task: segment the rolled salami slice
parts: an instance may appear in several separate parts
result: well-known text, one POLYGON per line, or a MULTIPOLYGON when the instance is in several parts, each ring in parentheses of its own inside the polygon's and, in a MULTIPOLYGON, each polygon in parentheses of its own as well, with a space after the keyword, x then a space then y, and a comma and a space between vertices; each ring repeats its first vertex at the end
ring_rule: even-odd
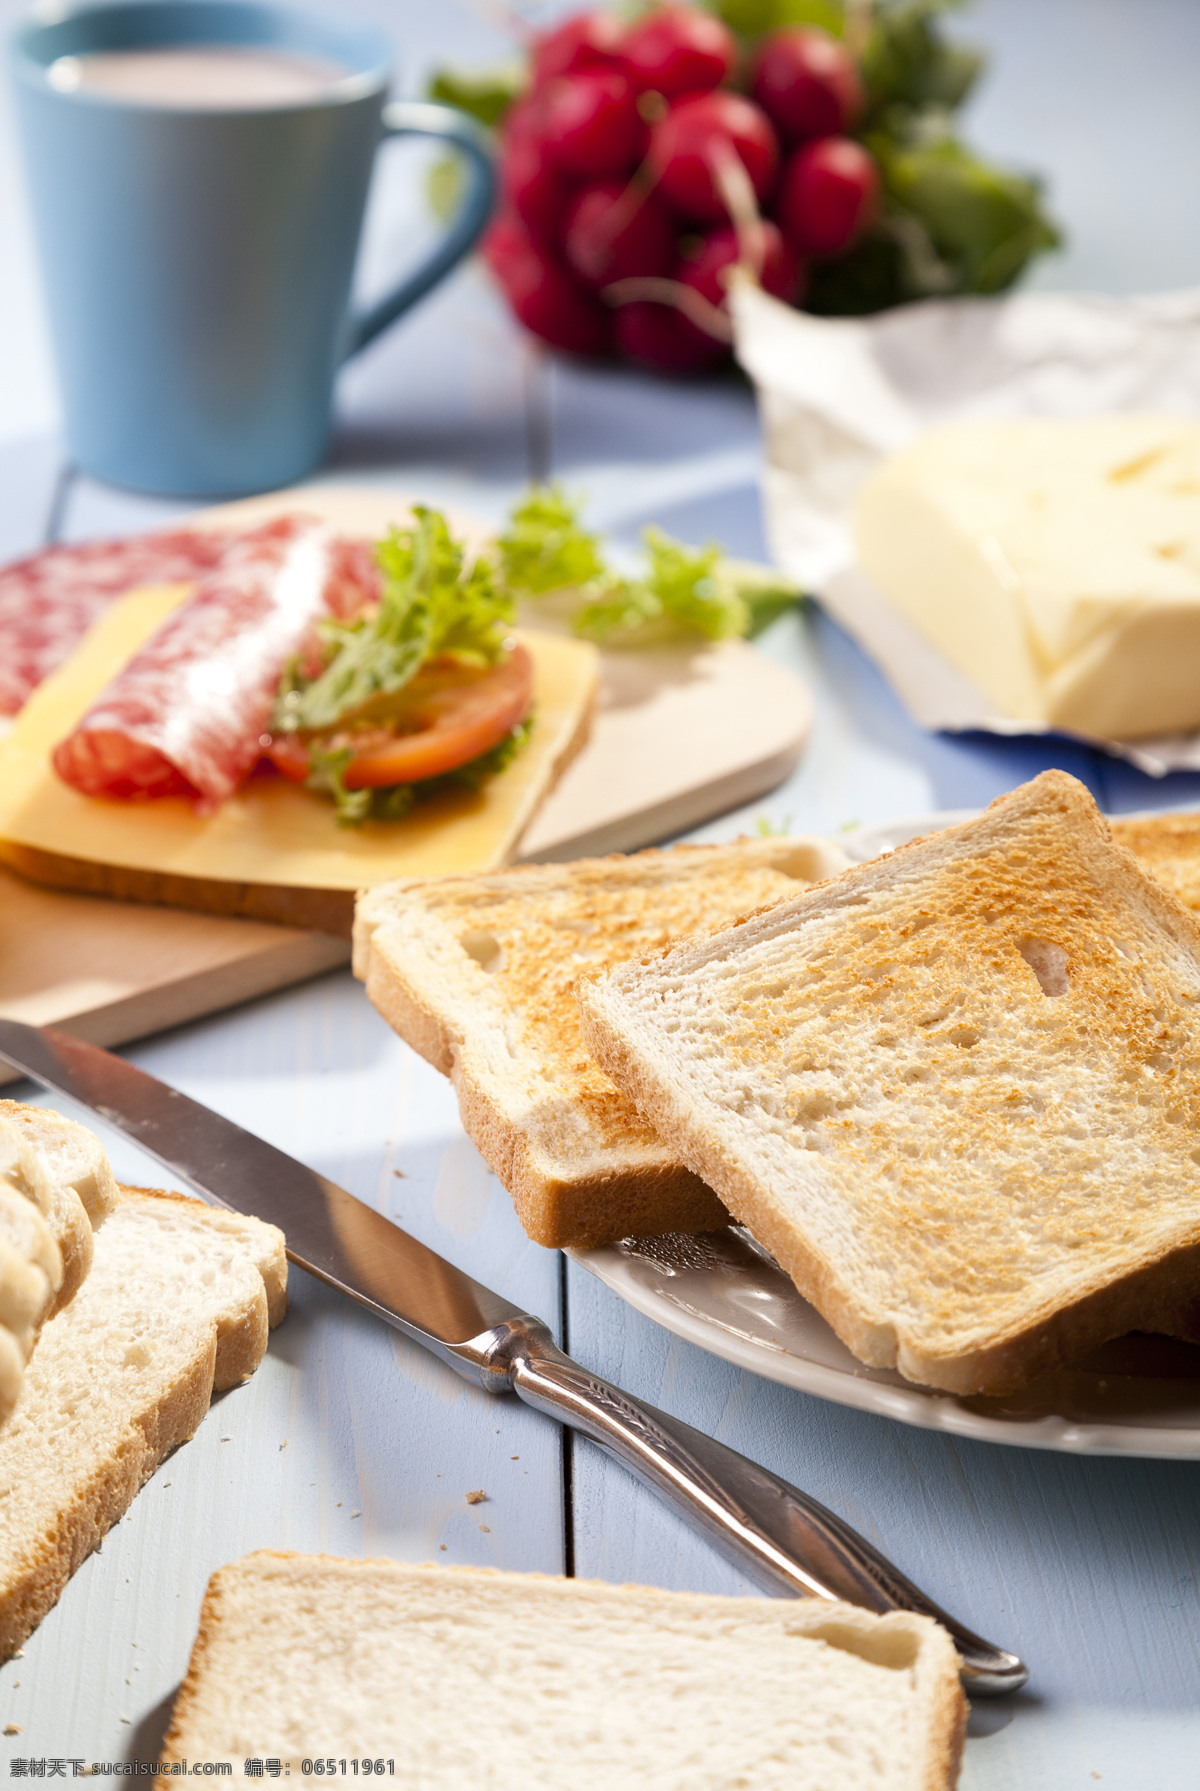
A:
POLYGON ((194 797, 202 811, 210 811, 232 794, 258 760, 282 673, 288 659, 312 646, 317 619, 326 614, 351 615, 374 594, 363 590, 362 579, 374 574, 358 543, 337 543, 323 523, 296 515, 281 518, 229 540, 221 560, 105 690, 52 757, 58 775, 85 795, 130 798, 182 795, 194 797))
POLYGON ((181 530, 146 537, 55 546, 0 569, 0 714, 15 715, 42 680, 69 657, 94 622, 115 598, 139 586, 192 582, 219 563, 229 538, 225 531, 181 530))

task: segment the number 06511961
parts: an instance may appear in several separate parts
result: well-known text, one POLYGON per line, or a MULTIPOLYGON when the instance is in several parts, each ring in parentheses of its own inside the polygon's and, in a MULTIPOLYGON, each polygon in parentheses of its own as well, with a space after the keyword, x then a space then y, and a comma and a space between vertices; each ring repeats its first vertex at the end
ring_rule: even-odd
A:
POLYGON ((394 1759, 348 1758, 304 1758, 300 1761, 302 1774, 307 1776, 372 1775, 395 1774, 394 1759))

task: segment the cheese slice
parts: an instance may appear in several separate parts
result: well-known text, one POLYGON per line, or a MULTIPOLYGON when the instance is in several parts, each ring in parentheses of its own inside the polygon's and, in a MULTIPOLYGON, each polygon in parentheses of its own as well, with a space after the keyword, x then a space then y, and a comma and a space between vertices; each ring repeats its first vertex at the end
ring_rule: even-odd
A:
POLYGON ((535 661, 534 722, 530 743, 478 792, 449 792, 420 803, 402 820, 339 828, 331 801, 273 775, 254 777, 213 816, 199 817, 184 798, 129 802, 84 797, 57 778, 48 758, 106 685, 189 592, 187 585, 140 590, 119 601, 97 622, 72 658, 36 691, 0 749, 0 856, 28 871, 30 852, 168 877, 307 890, 354 891, 388 878, 491 870, 508 860, 527 822, 584 728, 596 689, 598 656, 589 645, 546 634, 522 633, 535 661))
POLYGON ((1200 426, 1180 417, 1129 414, 1077 419, 1026 418, 965 424, 933 431, 887 462, 864 487, 856 509, 855 536, 858 564, 916 626, 1008 716, 1045 722, 1104 738, 1134 738, 1200 727, 1200 426))

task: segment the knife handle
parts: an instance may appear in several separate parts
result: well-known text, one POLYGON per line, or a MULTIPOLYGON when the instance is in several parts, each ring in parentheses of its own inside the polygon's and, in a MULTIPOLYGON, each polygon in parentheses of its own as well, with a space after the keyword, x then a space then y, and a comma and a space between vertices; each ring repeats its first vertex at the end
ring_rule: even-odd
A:
POLYGON ((540 1321, 525 1318, 496 1328, 487 1366, 502 1373, 523 1402, 574 1427, 604 1448, 700 1527, 767 1590, 846 1601, 880 1614, 908 1609, 934 1618, 949 1632, 959 1652, 964 1688, 975 1694, 1000 1694, 1018 1689, 1029 1677, 1021 1659, 983 1640, 945 1613, 863 1537, 821 1504, 741 1454, 675 1418, 635 1399, 562 1354, 540 1321))

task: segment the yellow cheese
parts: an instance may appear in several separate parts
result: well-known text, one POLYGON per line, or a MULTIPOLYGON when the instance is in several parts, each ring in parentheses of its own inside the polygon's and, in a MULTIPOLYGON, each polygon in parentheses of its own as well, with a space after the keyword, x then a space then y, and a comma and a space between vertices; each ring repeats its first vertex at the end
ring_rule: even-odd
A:
POLYGON ((595 691, 598 655, 584 644, 544 634, 522 634, 535 659, 534 727, 529 745, 477 793, 464 790, 421 802, 403 821, 338 828, 331 802, 275 775, 254 777, 213 816, 199 817, 183 799, 124 802, 84 797, 58 779, 48 755, 67 736, 103 688, 189 591, 187 586, 140 590, 119 601, 97 622, 71 660, 39 688, 0 747, 0 842, 128 870, 191 878, 320 890, 352 891, 392 877, 486 870, 504 863, 579 732, 595 691))
POLYGON ((1024 419, 966 424, 933 431, 887 462, 865 486, 857 504, 855 535, 858 564, 927 638, 982 689, 1000 712, 1104 737, 1132 738, 1200 727, 1200 426, 1179 417, 1129 414, 1080 419, 1024 419))

